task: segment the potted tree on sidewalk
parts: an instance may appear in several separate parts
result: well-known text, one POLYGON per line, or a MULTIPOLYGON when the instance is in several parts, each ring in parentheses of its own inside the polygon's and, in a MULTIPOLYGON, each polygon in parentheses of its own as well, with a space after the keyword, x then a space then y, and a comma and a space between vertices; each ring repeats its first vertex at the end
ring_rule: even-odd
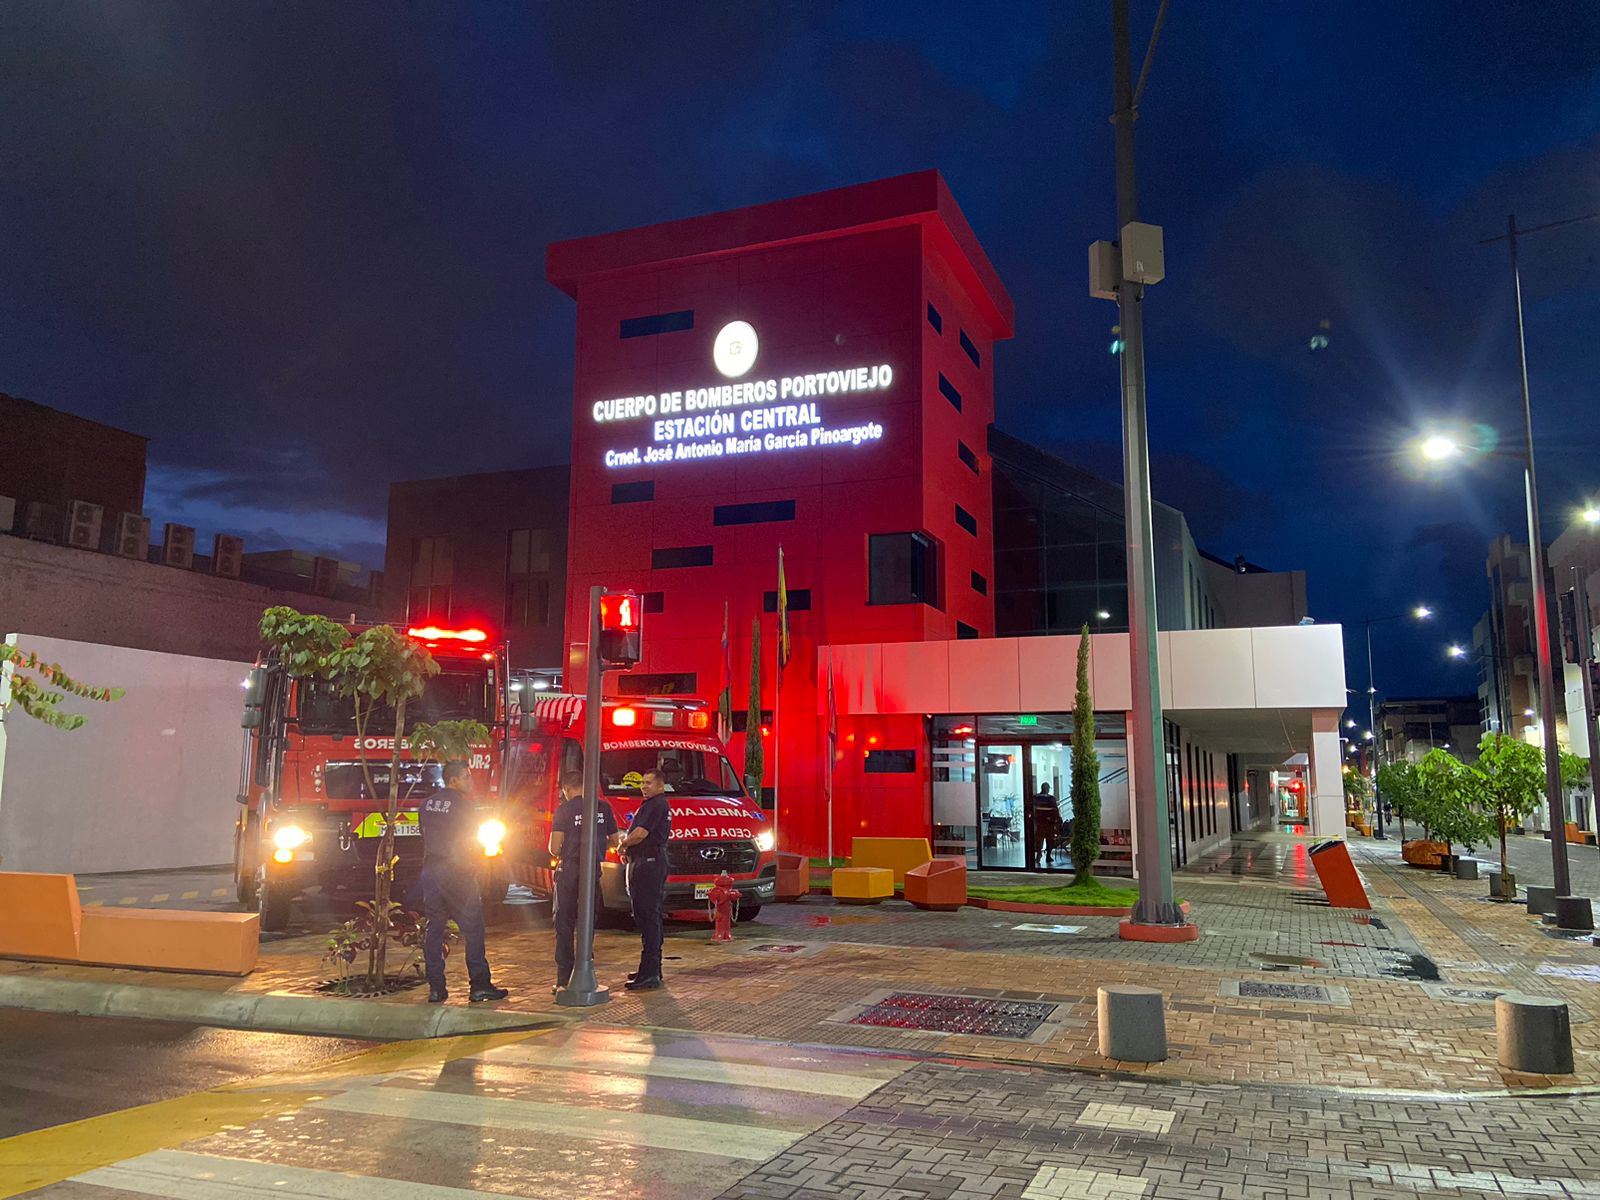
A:
POLYGON ((1100 853, 1101 825, 1101 804, 1098 757, 1094 747, 1095 731, 1093 704, 1089 676, 1091 634, 1086 622, 1080 634, 1077 662, 1076 692, 1072 739, 1070 788, 1073 824, 1070 848, 1075 875, 1072 886, 1087 885, 1093 881, 1093 866, 1100 853))
POLYGON ((1497 829, 1500 851, 1499 871, 1491 883, 1491 897, 1506 902, 1515 898, 1516 882, 1507 858, 1507 832, 1538 807, 1542 798, 1545 780, 1542 754, 1533 744, 1503 734, 1487 733, 1480 739, 1478 760, 1470 769, 1479 779, 1480 808, 1497 829))

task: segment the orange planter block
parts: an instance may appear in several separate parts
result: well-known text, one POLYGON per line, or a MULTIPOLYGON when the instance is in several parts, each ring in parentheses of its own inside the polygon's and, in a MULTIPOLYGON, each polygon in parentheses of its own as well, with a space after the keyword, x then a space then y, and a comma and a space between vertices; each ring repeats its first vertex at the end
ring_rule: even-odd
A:
POLYGON ((778 865, 775 898, 779 901, 792 901, 810 893, 810 870, 809 859, 805 856, 786 852, 778 854, 778 865))
POLYGON ((1405 862, 1411 865, 1436 868, 1439 864, 1441 856, 1447 851, 1443 843, 1417 839, 1403 843, 1401 856, 1405 862))
POLYGON ((75 961, 78 957, 82 913, 74 875, 21 872, 0 872, 0 957, 75 961))
POLYGON ((259 947, 259 914, 252 913, 114 909, 90 909, 83 914, 80 943, 80 960, 89 964, 232 975, 246 975, 256 966, 259 947))
POLYGON ((889 869, 893 874, 893 883, 903 886, 908 870, 931 861, 933 857, 928 838, 855 837, 852 844, 851 865, 855 867, 876 867, 889 869))
POLYGON ((866 867, 834 868, 831 881, 832 894, 835 899, 848 903, 875 904, 894 895, 894 875, 888 868, 866 867))
POLYGON ((1350 857, 1346 842, 1335 840, 1311 847, 1310 857, 1331 906, 1338 908, 1370 909, 1371 905, 1363 885, 1350 857))
POLYGON ((936 911, 955 911, 965 904, 967 897, 966 864, 963 858, 936 858, 906 872, 904 884, 904 898, 918 908, 936 911))

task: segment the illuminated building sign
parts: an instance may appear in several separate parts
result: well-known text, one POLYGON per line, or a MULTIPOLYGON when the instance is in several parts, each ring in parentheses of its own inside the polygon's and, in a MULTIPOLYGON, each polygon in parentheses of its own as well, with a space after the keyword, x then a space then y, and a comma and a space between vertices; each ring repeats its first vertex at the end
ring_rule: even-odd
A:
MULTIPOLYGON (((636 436, 651 443, 606 450, 605 466, 623 468, 694 459, 861 444, 882 439, 885 427, 872 420, 846 425, 829 425, 825 413, 827 398, 886 389, 893 383, 893 370, 887 363, 814 373, 775 377, 594 401, 590 412, 596 425, 626 424, 639 427, 636 436)), ((712 354, 718 371, 727 377, 740 377, 753 369, 759 345, 754 329, 738 320, 724 327, 717 335, 712 354)))

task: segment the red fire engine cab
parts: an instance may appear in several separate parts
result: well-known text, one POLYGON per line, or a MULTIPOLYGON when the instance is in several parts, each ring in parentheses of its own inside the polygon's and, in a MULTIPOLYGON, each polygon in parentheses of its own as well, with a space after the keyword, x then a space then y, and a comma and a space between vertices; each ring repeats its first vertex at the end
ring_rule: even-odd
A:
MULTIPOLYGON (((244 735, 234 845, 234 864, 238 902, 260 913, 263 930, 285 929, 294 900, 313 885, 327 891, 348 888, 358 897, 370 896, 389 793, 395 714, 387 705, 375 705, 359 738, 353 702, 322 680, 291 677, 275 655, 266 655, 245 680, 244 735)), ((407 706, 407 731, 418 722, 477 720, 490 729, 489 742, 473 749, 470 762, 478 794, 487 810, 498 801, 509 716, 505 651, 482 629, 449 629, 425 626, 408 628, 407 634, 425 645, 442 669, 407 706)), ((402 899, 420 872, 422 853, 417 806, 439 783, 440 763, 412 761, 409 747, 402 741, 400 764, 400 814, 396 829, 395 899, 402 899)), ((507 884, 502 827, 486 812, 484 889, 487 900, 503 899, 507 884)))

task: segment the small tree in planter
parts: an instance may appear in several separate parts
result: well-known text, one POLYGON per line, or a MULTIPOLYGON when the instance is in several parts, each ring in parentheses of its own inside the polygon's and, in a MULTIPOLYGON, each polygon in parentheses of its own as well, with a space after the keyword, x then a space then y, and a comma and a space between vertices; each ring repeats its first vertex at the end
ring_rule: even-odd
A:
POLYGON ((1416 773, 1418 791, 1425 814, 1423 820, 1433 836, 1446 844, 1446 861, 1451 857, 1451 847, 1459 842, 1470 853, 1479 842, 1487 839, 1488 828, 1480 805, 1479 781, 1474 773, 1447 751, 1436 749, 1429 752, 1417 766, 1416 773))
POLYGON ((1406 841, 1405 821, 1408 814, 1415 818, 1421 816, 1416 807, 1417 793, 1416 765, 1406 761, 1382 765, 1377 771, 1377 783, 1380 794, 1388 799, 1388 803, 1399 818, 1402 844, 1406 841))
POLYGON ((1095 723, 1089 676, 1090 656, 1090 633, 1086 622, 1080 633, 1077 662, 1076 693, 1071 755, 1071 796, 1073 825, 1071 851, 1075 874, 1072 887, 1093 881, 1093 866, 1100 853, 1101 823, 1101 804, 1098 757, 1094 747, 1095 723))
POLYGON ((1539 748, 1527 742, 1504 734, 1487 733, 1480 739, 1478 761, 1470 769, 1479 779, 1480 806, 1497 830, 1501 855, 1499 900, 1511 900, 1515 894, 1514 880, 1507 861, 1507 831, 1538 807, 1545 785, 1543 756, 1539 748))
POLYGON ((1370 793, 1365 779, 1352 767, 1347 765, 1343 772, 1343 789, 1347 811, 1364 811, 1364 805, 1370 793))
POLYGON ((386 985, 386 951, 397 905, 391 900, 394 869, 399 860, 394 853, 394 829, 399 809, 400 757, 405 741, 407 701, 421 695, 429 678, 441 669, 425 648, 386 625, 369 627, 356 636, 333 619, 280 606, 265 610, 260 626, 261 637, 293 677, 322 679, 352 699, 359 759, 369 796, 377 797, 365 748, 368 722, 379 705, 392 706, 395 719, 390 759, 389 791, 384 830, 376 851, 374 896, 371 905, 371 937, 365 939, 368 956, 367 987, 380 992, 386 985))
POLYGON ((1590 780, 1588 758, 1566 751, 1561 751, 1559 756, 1561 781, 1565 792, 1580 793, 1572 796, 1571 808, 1574 820, 1581 813, 1586 813, 1592 798, 1588 795, 1590 780))

